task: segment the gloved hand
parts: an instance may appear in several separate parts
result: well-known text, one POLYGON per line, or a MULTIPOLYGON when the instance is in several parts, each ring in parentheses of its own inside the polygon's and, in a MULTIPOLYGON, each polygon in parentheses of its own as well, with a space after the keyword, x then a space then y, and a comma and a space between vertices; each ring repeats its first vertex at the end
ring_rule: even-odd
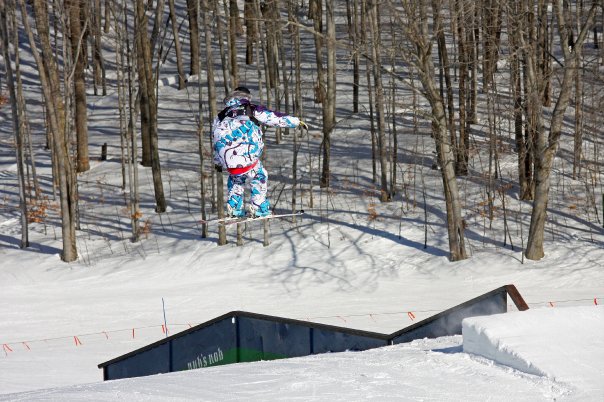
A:
POLYGON ((299 126, 299 127, 303 129, 308 130, 308 125, 304 122, 301 120, 300 119, 299 126))
POLYGON ((214 167, 217 172, 222 172, 222 170, 223 170, 221 165, 219 165, 215 164, 214 167))

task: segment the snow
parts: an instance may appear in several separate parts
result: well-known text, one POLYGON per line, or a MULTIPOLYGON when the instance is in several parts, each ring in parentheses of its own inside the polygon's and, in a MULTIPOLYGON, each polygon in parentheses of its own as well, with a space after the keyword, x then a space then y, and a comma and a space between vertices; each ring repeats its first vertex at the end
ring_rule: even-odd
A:
POLYGON ((491 316, 466 318, 463 322, 463 351, 482 356, 524 372, 555 379, 557 381, 570 384, 588 394, 604 396, 604 306, 582 306, 557 309, 545 308, 491 316))
MULTIPOLYGON (((236 247, 234 224, 228 230, 229 245, 217 246, 217 227, 212 225, 208 239, 200 238, 199 163, 196 127, 197 83, 179 92, 173 85, 176 68, 170 62, 161 67, 159 104, 160 156, 169 211, 155 214, 150 169, 139 167, 142 221, 149 222, 150 231, 137 243, 129 242, 128 192, 121 189, 119 120, 113 70, 110 64, 108 97, 88 97, 91 170, 78 176, 81 227, 77 242, 80 260, 69 265, 60 261, 60 227, 52 194, 50 159, 45 149, 44 114, 40 106, 35 66, 27 50, 22 51, 22 69, 34 78, 25 87, 38 172, 48 201, 46 221, 30 225, 31 248, 21 251, 13 132, 9 124, 0 125, 0 389, 0 400, 208 400, 286 400, 290 401, 369 400, 539 401, 544 400, 603 401, 602 308, 593 305, 604 300, 604 230, 589 197, 601 197, 601 183, 593 186, 569 179, 570 161, 556 158, 546 229, 545 258, 540 261, 523 260, 521 250, 528 233, 530 205, 517 199, 517 188, 505 192, 509 235, 515 247, 506 244, 501 199, 494 199, 497 210, 491 223, 486 216, 482 158, 486 153, 480 125, 472 128, 476 149, 470 176, 460 178, 469 260, 449 262, 441 174, 430 169, 433 145, 425 119, 416 132, 408 127, 399 131, 399 191, 392 203, 380 203, 371 172, 371 140, 367 112, 350 115, 350 71, 338 70, 338 126, 332 137, 332 184, 330 192, 309 184, 309 171, 316 185, 320 151, 320 105, 313 104, 313 77, 303 81, 304 120, 311 125, 311 135, 302 139, 298 175, 303 187, 297 206, 307 212, 301 219, 270 221, 270 246, 263 247, 262 223, 249 224, 243 236, 244 246, 236 247), (464 336, 429 339, 362 352, 345 352, 266 362, 247 363, 103 383, 98 364, 162 339, 163 301, 170 335, 235 309, 385 333, 390 333, 506 284, 515 284, 531 309, 502 315, 466 320, 464 336), (98 161, 101 143, 109 142, 108 161, 98 161)), ((267 163, 270 196, 280 214, 291 208, 292 136, 277 144, 271 131, 267 133, 267 163)), ((501 150, 501 185, 515 178, 516 154, 501 150)), ((400 88, 400 123, 411 123, 411 92, 400 88)), ((241 65, 241 77, 256 77, 256 67, 241 65)), ((572 156, 572 139, 566 136, 561 149, 572 156)), ((306 66, 314 63, 313 47, 309 45, 306 66)), ((11 110, 1 107, 0 121, 7 120, 11 110)), ((257 91, 254 79, 244 83, 257 91)), ((108 52, 108 64, 116 57, 108 52)))
POLYGON ((546 378, 528 375, 460 352, 460 336, 425 340, 361 352, 346 352, 267 362, 249 363, 132 379, 121 380, 9 395, 9 400, 120 400, 143 401, 147 400, 258 401, 274 400, 278 401, 373 400, 378 401, 401 400, 446 400, 483 401, 487 399, 522 401, 551 400, 567 395, 571 392, 569 387, 546 378))
MULTIPOLYGON (((65 266, 57 256, 6 248, 2 251, 0 310, 0 342, 13 349, 0 356, 0 400, 357 400, 434 399, 463 400, 597 400, 602 393, 602 327, 602 308, 594 306, 593 298, 580 298, 601 289, 601 270, 596 268, 563 273, 553 267, 527 266, 501 253, 480 253, 469 260, 454 265, 435 255, 424 261, 414 249, 397 244, 398 254, 393 252, 394 243, 377 237, 364 243, 380 252, 373 257, 389 260, 390 274, 370 279, 371 259, 365 252, 351 252, 349 243, 333 241, 331 252, 322 243, 295 238, 298 250, 286 246, 288 241, 274 237, 275 243, 267 248, 253 242, 242 247, 227 245, 229 254, 209 242, 197 239, 177 240, 170 251, 145 257, 108 257, 93 266, 78 263, 65 266), (405 311, 413 311, 419 320, 515 279, 532 310, 476 319, 476 331, 495 334, 469 352, 466 339, 459 336, 425 340, 363 352, 347 352, 268 362, 248 363, 103 383, 98 364, 162 338, 161 296, 166 300, 168 326, 173 333, 231 310, 241 309, 388 333, 412 323, 405 311), (488 358, 477 356, 504 344, 522 360, 534 362, 543 374, 527 373, 497 352, 488 358), (336 275, 338 265, 348 267, 336 275), (551 299, 556 307, 544 307, 551 299), (586 368, 591 372, 582 381, 586 368), (581 303, 582 307, 563 307, 581 303), (82 343, 76 347, 74 336, 82 343), (568 338, 568 328, 575 328, 568 338)), ((571 250, 562 253, 557 253, 579 257, 571 250)), ((315 233, 324 226, 317 223, 315 233)))

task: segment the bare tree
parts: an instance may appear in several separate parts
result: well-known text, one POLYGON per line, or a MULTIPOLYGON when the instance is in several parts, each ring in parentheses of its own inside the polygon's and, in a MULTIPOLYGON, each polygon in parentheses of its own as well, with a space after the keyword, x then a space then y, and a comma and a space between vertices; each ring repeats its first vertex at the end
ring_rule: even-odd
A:
POLYGON ((12 0, 8 0, 5 2, 0 3, 0 44, 4 61, 5 74, 8 87, 11 106, 13 130, 15 136, 17 171, 17 177, 19 192, 19 203, 21 215, 21 238, 20 247, 23 248, 29 247, 27 204, 25 186, 23 133, 20 117, 21 114, 18 109, 22 105, 17 100, 17 93, 14 74, 11 63, 14 57, 11 57, 9 46, 9 29, 7 12, 9 7, 14 11, 15 5, 12 0))
POLYGON ((109 33, 112 15, 114 12, 113 8, 112 8, 114 0, 105 0, 104 3, 104 10, 103 8, 104 16, 104 21, 103 30, 105 34, 109 33))
MULTIPOLYGON (((465 227, 461 210, 461 202, 455 172, 455 157, 450 140, 448 122, 445 111, 444 101, 440 95, 434 74, 435 69, 432 52, 432 45, 428 12, 426 3, 409 0, 402 3, 404 19, 399 17, 399 22, 409 42, 407 52, 418 71, 420 81, 424 90, 424 95, 430 104, 434 139, 442 177, 447 214, 447 225, 450 255, 452 262, 467 258, 465 247, 465 227)), ((433 31, 438 32, 441 23, 439 14, 432 14, 433 31)))
MULTIPOLYGON (((261 9, 264 22, 265 32, 263 44, 263 49, 265 61, 267 92, 267 103, 269 106, 279 110, 281 109, 281 83, 279 73, 279 59, 281 51, 279 44, 281 38, 281 34, 279 25, 280 15, 277 0, 274 0, 268 4, 264 3, 261 9)), ((279 145, 281 141, 281 129, 277 128, 275 132, 276 141, 279 145)))
POLYGON ((561 50, 563 55, 564 64, 561 68, 563 76, 561 81, 559 94, 552 113, 549 135, 543 129, 538 132, 535 166, 536 182, 535 193, 528 239, 525 254, 528 259, 539 260, 544 256, 543 244, 550 185, 550 176, 555 156, 559 146, 559 141, 562 133, 565 113, 570 100, 572 87, 579 64, 580 53, 576 49, 582 46, 591 28, 598 5, 597 3, 593 3, 572 47, 568 46, 568 42, 573 30, 570 20, 570 10, 564 7, 563 0, 554 0, 554 13, 556 18, 561 50))
POLYGON ((468 175, 469 151, 469 132, 467 110, 467 104, 469 80, 469 68, 468 68, 470 57, 469 53, 474 50, 469 48, 468 39, 468 25, 466 0, 454 0, 455 24, 457 28, 459 73, 458 88, 459 137, 457 142, 456 153, 456 173, 459 175, 468 175))
POLYGON ((176 58, 178 75, 178 88, 182 90, 185 86, 185 75, 182 60, 181 43, 180 45, 179 31, 176 17, 176 13, 175 9, 174 0, 168 0, 169 8, 169 18, 171 23, 175 49, 176 58))
MULTIPOLYGON (((294 115, 298 116, 302 116, 302 95, 301 84, 302 80, 301 73, 301 50, 300 35, 297 16, 299 9, 295 0, 288 0, 288 19, 293 23, 291 26, 291 37, 294 54, 294 58, 293 62, 294 66, 295 78, 294 103, 294 115)), ((294 130, 293 137, 293 150, 292 173, 292 213, 297 210, 297 204, 298 166, 298 155, 300 147, 299 141, 298 130, 294 130)))
MULTIPOLYGON (((376 120, 374 111, 375 109, 374 94, 372 80, 372 64, 370 58, 366 57, 365 69, 367 86, 367 90, 369 111, 371 146, 372 172, 372 182, 377 183, 377 144, 376 137, 377 139, 375 119, 376 120)), ((368 39, 368 32, 369 30, 366 25, 369 19, 368 12, 365 1, 361 1, 361 14, 360 19, 364 24, 361 30, 361 36, 360 40, 364 47, 366 56, 367 55, 371 54, 371 43, 368 39)))
POLYGON ((351 47, 351 56, 353 64, 353 113, 358 113, 359 109, 359 96, 360 64, 360 52, 356 47, 358 46, 360 34, 359 32, 360 26, 359 21, 358 0, 346 0, 347 19, 348 25, 348 31, 351 47))
POLYGON ((131 226, 131 242, 138 242, 140 233, 139 224, 141 214, 139 210, 138 165, 138 147, 135 126, 136 122, 133 87, 133 79, 131 55, 132 51, 128 26, 128 9, 126 0, 122 0, 121 11, 121 21, 119 15, 115 13, 115 23, 118 42, 116 52, 118 84, 118 100, 120 112, 120 126, 126 147, 126 159, 128 179, 129 198, 128 202, 131 226))
MULTIPOLYGON (((157 36, 156 29, 160 23, 156 20, 151 38, 149 39, 147 31, 147 17, 142 0, 137 0, 136 5, 136 35, 138 43, 137 55, 140 90, 142 93, 146 92, 148 104, 144 105, 141 102, 141 110, 144 106, 148 108, 148 133, 142 132, 143 136, 148 135, 150 151, 152 173, 157 213, 165 212, 167 205, 165 199, 161 174, 161 167, 159 157, 159 150, 157 126, 157 95, 155 89, 158 77, 154 74, 152 65, 153 61, 153 45, 157 36)), ((159 0, 156 11, 156 15, 163 11, 162 2, 159 0)), ((141 93, 141 100, 144 95, 141 93)))
POLYGON ((377 147, 379 155, 380 171, 380 181, 381 185, 380 194, 380 201, 385 202, 390 200, 390 193, 388 189, 387 155, 385 107, 384 92, 381 70, 382 70, 381 55, 381 37, 380 21, 377 1, 371 0, 367 3, 367 11, 369 19, 369 30, 371 34, 371 52, 373 78, 375 86, 375 109, 377 113, 377 147))
POLYGON ((324 80, 323 45, 323 25, 322 21, 323 17, 323 11, 322 0, 309 0, 308 11, 308 18, 313 20, 313 25, 314 33, 316 70, 315 93, 314 98, 316 103, 322 103, 326 97, 326 90, 324 80))
POLYGON ((75 105, 75 123, 77 143, 77 172, 84 172, 90 169, 89 157, 88 134, 87 102, 85 77, 86 57, 85 48, 83 44, 88 24, 85 13, 83 0, 66 0, 66 6, 69 11, 69 23, 70 31, 69 40, 71 48, 73 71, 73 82, 75 105))
POLYGON ((446 102, 446 106, 448 125, 450 132, 450 139, 452 148, 456 158, 456 163, 455 167, 456 173, 462 172, 458 161, 463 158, 457 155, 463 151, 459 149, 456 133, 453 91, 448 52, 446 44, 445 31, 445 26, 442 22, 443 18, 441 14, 441 4, 434 0, 432 0, 432 8, 434 14, 439 16, 437 20, 442 21, 436 34, 438 47, 440 79, 440 88, 441 96, 446 102), (445 85, 443 89, 443 77, 445 85), (446 88, 446 97, 444 92, 446 88))
MULTIPOLYGON (((209 109, 210 117, 211 119, 218 115, 217 104, 217 97, 214 79, 214 67, 212 62, 213 58, 212 43, 212 37, 209 14, 211 9, 208 6, 208 0, 201 0, 201 4, 203 16, 203 23, 205 34, 205 41, 206 59, 208 60, 207 71, 209 109)), ((217 176, 217 201, 218 217, 223 218, 225 213, 224 208, 224 184, 222 174, 218 172, 217 176)), ((219 235, 218 244, 223 245, 227 244, 226 229, 224 225, 219 225, 219 235)))
MULTIPOLYGON (((212 0, 208 5, 208 12, 213 12, 213 20, 215 23, 212 28, 215 32, 215 41, 218 42, 221 62, 223 75, 223 85, 225 93, 229 92, 230 85, 231 81, 230 69, 231 65, 227 59, 228 55, 228 50, 225 46, 223 40, 225 36, 224 32, 223 21, 218 6, 220 2, 217 0, 212 0)), ((227 16, 229 10, 225 10, 227 16)))
POLYGON ((258 39, 258 34, 256 28, 257 24, 255 10, 254 0, 245 0, 244 5, 244 11, 246 31, 246 64, 251 65, 254 61, 254 45, 258 39))
POLYGON ((551 83, 552 67, 550 53, 550 31, 548 21, 548 7, 549 1, 545 0, 538 0, 537 4, 538 12, 538 17, 536 21, 537 25, 537 60, 539 68, 538 70, 540 79, 542 82, 541 94, 543 106, 551 107, 552 97, 552 87, 551 83))
POLYGON ((477 104, 478 82, 478 71, 479 35, 478 16, 479 10, 476 2, 472 1, 464 1, 466 9, 466 19, 467 23, 466 28, 467 58, 466 58, 470 76, 469 91, 469 101, 466 108, 467 123, 472 124, 477 122, 477 104))
MULTIPOLYGON (((101 87, 101 92, 104 97, 107 93, 106 76, 106 72, 102 49, 102 34, 103 32, 101 28, 101 4, 100 0, 93 0, 91 4, 88 5, 86 0, 80 0, 80 8, 82 15, 82 20, 87 20, 90 16, 90 22, 88 32, 92 33, 92 45, 94 88, 95 95, 99 93, 98 88, 101 87), (91 6, 92 8, 92 13, 87 9, 91 6)), ((107 9, 107 4, 105 4, 105 8, 107 9)))
POLYGON ((149 91, 153 92, 153 88, 148 88, 149 82, 146 77, 143 41, 147 43, 147 26, 148 20, 142 0, 136 0, 134 5, 135 19, 134 28, 135 48, 136 66, 138 77, 138 83, 137 102, 140 113, 141 147, 142 154, 141 157, 141 164, 145 167, 152 167, 151 131, 151 108, 149 91))
POLYGON ((78 257, 76 245, 76 179, 69 152, 65 120, 65 108, 61 91, 58 65, 50 42, 49 21, 46 1, 40 0, 33 0, 33 8, 37 31, 41 49, 41 55, 38 51, 36 42, 28 21, 28 16, 24 0, 19 0, 24 25, 29 38, 30 47, 37 63, 52 135, 52 147, 57 167, 61 213, 63 250, 61 257, 63 261, 68 262, 75 261, 78 257))
MULTIPOLYGON (((27 185, 26 189, 30 198, 39 199, 41 191, 37 174, 35 153, 33 148, 31 132, 26 109, 26 100, 23 91, 23 83, 20 66, 20 52, 14 52, 16 94, 18 106, 17 107, 19 122, 21 126, 20 130, 23 136, 24 146, 28 149, 23 162, 26 163, 27 173, 27 185), (33 181, 33 186, 30 181, 30 168, 31 170, 31 177, 33 181)), ((7 15, 12 21, 12 26, 18 27, 17 16, 16 2, 12 1, 13 7, 7 8, 7 15)), ((20 49, 21 42, 19 29, 13 29, 13 45, 14 49, 20 49)))
MULTIPOLYGON (((238 5, 236 0, 228 0, 228 30, 229 56, 231 79, 231 88, 234 88, 238 86, 238 82, 237 43, 237 38, 241 33, 241 22, 240 22, 238 5)), ((226 7, 226 0, 225 0, 225 9, 226 7)))
MULTIPOLYGON (((201 75, 199 75, 197 84, 198 94, 198 114, 197 129, 199 154, 200 160, 200 200, 201 218, 205 221, 207 217, 206 212, 207 197, 206 186, 206 176, 204 166, 205 159, 204 152, 204 124, 203 107, 202 86, 201 75)), ((200 4, 197 0, 195 14, 198 18, 193 22, 197 25, 196 32, 199 32, 200 20, 201 20, 200 11, 200 4)), ((208 226, 205 222, 202 226, 201 238, 207 238, 208 234, 208 226)), ((199 48, 197 52, 198 57, 201 57, 201 52, 199 48)), ((200 44, 199 37, 196 44, 200 44)), ((211 174, 209 179, 213 180, 211 174)), ((199 59, 199 64, 202 62, 199 59)))
POLYGON ((485 0, 481 8, 482 15, 483 65, 483 86, 486 88, 493 88, 495 84, 494 77, 496 70, 499 52, 499 45, 501 33, 501 8, 500 1, 496 0, 485 0))
POLYGON ((190 75, 198 75, 200 71, 200 57, 199 34, 199 28, 198 21, 199 17, 198 13, 199 5, 199 0, 187 0, 187 12, 189 24, 190 50, 190 75))
MULTIPOLYGON (((583 62, 582 47, 575 47, 579 64, 577 67, 577 72, 575 78, 574 96, 575 118, 574 143, 573 156, 573 167, 572 176, 574 180, 581 175, 582 156, 583 148, 583 133, 584 129, 583 124, 584 90, 584 83, 585 77, 583 71, 585 67, 583 62)), ((581 21, 581 16, 579 14, 576 20, 581 21)), ((582 13, 582 7, 578 10, 578 14, 582 13)))
POLYGON ((322 102, 323 120, 323 160, 321 177, 320 182, 321 187, 330 187, 331 166, 330 162, 331 152, 331 134, 335 128, 336 118, 336 55, 336 43, 335 16, 334 12, 335 4, 334 0, 325 0, 326 4, 326 30, 327 71, 326 74, 327 81, 325 97, 322 102))

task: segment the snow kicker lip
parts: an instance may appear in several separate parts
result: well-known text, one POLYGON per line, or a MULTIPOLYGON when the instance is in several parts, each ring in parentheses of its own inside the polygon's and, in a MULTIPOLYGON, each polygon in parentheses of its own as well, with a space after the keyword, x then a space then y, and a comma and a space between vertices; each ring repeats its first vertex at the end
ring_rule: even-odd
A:
POLYGON ((329 352, 360 351, 419 339, 461 334, 463 318, 507 312, 507 298, 508 294, 520 312, 529 308, 514 285, 505 285, 393 333, 386 334, 241 311, 233 311, 141 348, 98 365, 103 371, 103 380, 109 380, 142 376, 201 368, 225 364, 296 357, 329 352))

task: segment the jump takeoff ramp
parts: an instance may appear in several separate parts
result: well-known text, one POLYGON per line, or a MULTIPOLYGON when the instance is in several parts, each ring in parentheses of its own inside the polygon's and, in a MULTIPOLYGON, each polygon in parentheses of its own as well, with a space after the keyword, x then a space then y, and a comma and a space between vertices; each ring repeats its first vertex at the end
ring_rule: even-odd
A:
POLYGON ((417 339, 462 334, 462 320, 467 317, 490 315, 507 312, 507 295, 511 298, 519 310, 524 311, 528 307, 514 285, 505 285, 391 334, 383 334, 241 311, 233 311, 139 349, 100 364, 104 380, 111 380, 179 371, 233 363, 288 358, 330 352, 359 351, 411 341, 417 339))

